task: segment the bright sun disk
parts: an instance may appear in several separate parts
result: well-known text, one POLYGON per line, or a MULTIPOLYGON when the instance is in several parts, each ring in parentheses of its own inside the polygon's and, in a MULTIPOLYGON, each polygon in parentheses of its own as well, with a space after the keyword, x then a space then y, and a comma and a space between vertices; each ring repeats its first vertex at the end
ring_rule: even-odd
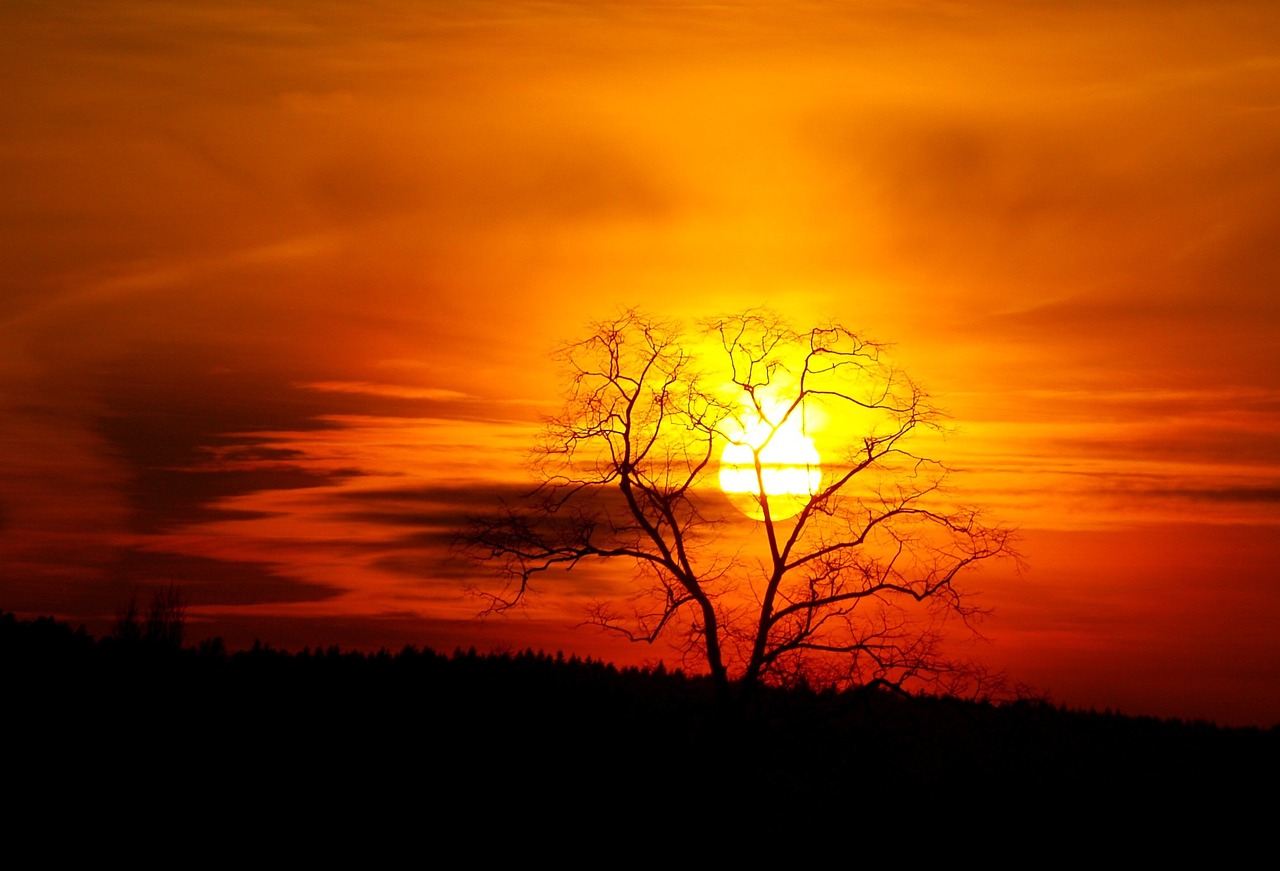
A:
MULTIPOLYGON (((785 519, 799 513, 822 484, 820 456, 813 442, 804 432, 798 415, 789 416, 773 433, 773 426, 753 412, 755 420, 732 434, 720 457, 719 485, 739 511, 756 519, 763 519, 761 484, 773 519, 785 519), (758 476, 754 457, 758 448, 760 467, 758 476)), ((766 408, 766 418, 779 420, 783 414, 770 414, 766 408)))

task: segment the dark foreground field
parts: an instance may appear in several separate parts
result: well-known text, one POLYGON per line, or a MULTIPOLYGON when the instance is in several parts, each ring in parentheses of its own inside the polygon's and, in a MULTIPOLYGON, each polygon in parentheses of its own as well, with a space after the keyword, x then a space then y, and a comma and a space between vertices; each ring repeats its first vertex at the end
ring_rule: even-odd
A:
POLYGON ((874 692, 768 692, 744 706, 717 710, 705 682, 676 673, 620 670, 604 664, 530 653, 496 656, 415 650, 367 655, 330 650, 287 653, 264 647, 228 655, 216 642, 191 650, 142 641, 97 640, 52 620, 24 621, 0 615, 0 675, 3 679, 9 788, 102 798, 140 792, 147 807, 319 807, 337 802, 404 813, 406 802, 509 819, 591 819, 652 808, 656 826, 673 814, 695 821, 768 819, 768 825, 850 823, 870 813, 934 813, 1000 789, 1007 796, 1086 794, 1095 797, 1200 801, 1272 792, 1279 767, 1280 730, 1222 729, 1206 724, 1068 711, 1037 700, 995 704, 874 692))

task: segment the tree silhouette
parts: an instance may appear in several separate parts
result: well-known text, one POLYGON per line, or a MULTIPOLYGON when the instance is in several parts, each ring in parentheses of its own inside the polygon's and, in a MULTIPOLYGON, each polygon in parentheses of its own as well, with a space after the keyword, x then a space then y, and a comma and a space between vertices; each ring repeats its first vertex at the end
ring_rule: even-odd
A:
POLYGON ((943 654, 944 627, 957 619, 970 628, 979 611, 956 584, 962 572, 987 559, 1015 555, 1011 530, 984 522, 976 509, 954 503, 943 488, 949 469, 912 447, 922 434, 942 431, 945 419, 923 391, 888 361, 885 347, 837 324, 797 332, 772 312, 756 311, 704 321, 696 334, 630 310, 561 350, 570 378, 562 412, 548 421, 533 458, 539 485, 525 500, 475 521, 464 537, 472 556, 496 563, 506 582, 499 590, 481 590, 493 612, 520 604, 549 569, 574 567, 591 558, 634 563, 635 594, 595 606, 589 620, 633 640, 680 639, 687 658, 704 662, 722 695, 737 681, 748 690, 760 682, 915 687, 930 684, 949 692, 978 673, 974 665, 943 654))
POLYGON ((127 604, 118 611, 110 634, 114 639, 129 643, 146 642, 174 649, 181 649, 184 639, 186 620, 186 602, 178 586, 171 585, 155 590, 145 620, 141 621, 136 590, 131 596, 127 604))

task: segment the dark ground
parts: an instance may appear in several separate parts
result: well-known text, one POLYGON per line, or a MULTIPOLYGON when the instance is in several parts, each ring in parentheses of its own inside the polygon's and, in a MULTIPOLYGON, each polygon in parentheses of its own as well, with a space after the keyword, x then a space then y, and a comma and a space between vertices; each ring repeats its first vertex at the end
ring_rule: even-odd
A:
POLYGON ((1092 805, 1202 804, 1272 794, 1280 768, 1280 729, 1226 729, 1207 724, 1066 710, 1038 700, 999 704, 870 692, 769 691, 730 709, 716 706, 707 682, 675 672, 648 672, 529 652, 513 655, 440 654, 416 649, 370 655, 329 650, 288 653, 262 646, 229 655, 216 640, 195 649, 144 640, 96 639, 53 620, 22 621, 0 614, 0 674, 4 689, 8 794, 61 802, 63 814, 122 813, 119 796, 130 796, 138 816, 228 814, 228 808, 245 809, 244 825, 287 808, 325 815, 325 807, 349 806, 366 821, 494 818, 506 825, 613 823, 647 831, 728 821, 741 827, 860 826, 870 817, 899 820, 908 828, 974 812, 973 797, 1000 797, 1007 806, 1077 796, 1092 805))

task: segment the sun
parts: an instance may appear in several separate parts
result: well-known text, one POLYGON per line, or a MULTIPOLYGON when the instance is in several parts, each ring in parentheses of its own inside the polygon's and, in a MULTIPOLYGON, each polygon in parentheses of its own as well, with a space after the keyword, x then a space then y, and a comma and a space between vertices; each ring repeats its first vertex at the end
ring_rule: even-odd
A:
POLYGON ((788 415, 785 406, 765 405, 761 412, 752 408, 734 423, 727 433, 728 441, 720 456, 719 486, 739 511, 755 519, 764 519, 763 497, 767 497, 771 519, 786 519, 799 513, 823 484, 819 453, 804 429, 803 416, 797 409, 788 415))

